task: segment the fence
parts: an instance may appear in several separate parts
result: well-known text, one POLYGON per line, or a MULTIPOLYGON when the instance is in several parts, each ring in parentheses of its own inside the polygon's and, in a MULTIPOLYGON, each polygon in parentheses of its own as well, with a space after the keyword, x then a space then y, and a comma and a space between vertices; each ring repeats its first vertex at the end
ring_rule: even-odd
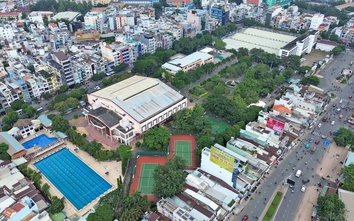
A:
POLYGON ((167 152, 154 152, 140 151, 142 152, 137 152, 137 155, 146 156, 166 156, 167 154, 167 152))

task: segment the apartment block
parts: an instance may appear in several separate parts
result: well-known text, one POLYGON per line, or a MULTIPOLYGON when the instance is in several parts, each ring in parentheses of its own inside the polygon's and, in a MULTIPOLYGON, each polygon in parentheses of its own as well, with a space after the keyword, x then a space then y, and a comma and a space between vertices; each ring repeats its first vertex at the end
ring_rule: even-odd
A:
POLYGON ((110 62, 114 62, 114 66, 117 66, 122 63, 131 63, 130 52, 130 47, 120 42, 115 42, 111 44, 108 44, 104 42, 101 42, 100 45, 101 49, 102 57, 107 60, 108 64, 110 62))
POLYGON ((59 52, 55 52, 51 54, 51 59, 48 61, 50 66, 52 66, 52 68, 56 69, 59 74, 60 72, 60 77, 61 85, 66 85, 70 86, 76 84, 74 83, 79 83, 79 81, 77 77, 76 79, 72 70, 72 66, 70 57, 69 57, 62 52, 60 50, 59 52))
POLYGON ((1 25, 0 28, 0 38, 4 40, 8 40, 9 41, 13 39, 15 35, 15 33, 12 27, 13 26, 11 26, 7 24, 3 25, 1 25))

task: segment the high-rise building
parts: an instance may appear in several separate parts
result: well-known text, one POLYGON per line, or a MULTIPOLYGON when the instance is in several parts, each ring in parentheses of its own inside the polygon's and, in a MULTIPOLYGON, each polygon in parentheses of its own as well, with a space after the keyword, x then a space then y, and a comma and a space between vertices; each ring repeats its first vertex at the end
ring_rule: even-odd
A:
POLYGON ((211 9, 210 15, 212 18, 216 18, 220 20, 221 21, 221 25, 227 25, 229 22, 229 10, 227 10, 223 7, 219 6, 213 6, 211 9))

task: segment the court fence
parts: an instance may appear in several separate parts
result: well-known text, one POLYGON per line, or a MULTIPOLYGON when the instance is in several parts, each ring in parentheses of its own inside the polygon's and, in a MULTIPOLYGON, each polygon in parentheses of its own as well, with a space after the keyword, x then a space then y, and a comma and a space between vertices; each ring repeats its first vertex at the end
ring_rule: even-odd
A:
POLYGON ((167 152, 151 152, 145 151, 144 151, 137 152, 137 155, 144 156, 167 156, 167 152))

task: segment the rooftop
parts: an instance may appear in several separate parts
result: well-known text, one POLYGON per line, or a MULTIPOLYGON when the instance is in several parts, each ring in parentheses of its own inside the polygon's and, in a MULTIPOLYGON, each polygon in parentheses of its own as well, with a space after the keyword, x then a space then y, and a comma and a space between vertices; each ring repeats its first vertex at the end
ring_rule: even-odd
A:
POLYGON ((182 58, 178 58, 170 61, 166 63, 180 67, 184 67, 194 62, 203 59, 201 60, 205 60, 213 57, 213 56, 206 53, 200 52, 195 52, 191 54, 182 58))
POLYGON ((0 132, 0 143, 4 142, 5 143, 9 145, 9 147, 8 151, 7 151, 10 156, 13 156, 14 154, 19 152, 25 150, 23 146, 12 136, 10 135, 6 132, 0 132))
POLYGON ((54 52, 54 56, 57 57, 58 60, 63 61, 68 60, 67 54, 66 56, 62 51, 57 51, 59 52, 54 52))
POLYGON ((101 107, 98 108, 93 110, 89 112, 89 115, 91 115, 98 119, 103 123, 107 125, 108 127, 112 127, 118 124, 122 118, 117 114, 111 110, 101 107))
POLYGON ((274 32, 263 30, 251 28, 247 28, 243 33, 238 33, 231 37, 224 39, 224 41, 227 45, 226 48, 229 49, 233 48, 236 49, 243 47, 248 49, 259 48, 269 53, 278 54, 280 48, 284 46, 295 39, 296 37, 288 35, 276 33, 274 32))
POLYGON ((126 113, 133 117, 136 121, 141 122, 148 119, 165 109, 184 99, 184 97, 164 83, 157 79, 139 76, 134 76, 132 77, 120 82, 93 93, 90 95, 110 100, 113 102, 126 113))
POLYGON ((55 15, 55 17, 54 15, 52 19, 55 20, 66 19, 70 21, 72 21, 81 14, 78 12, 73 12, 69 11, 67 12, 60 12, 55 15))
POLYGON ((350 218, 348 217, 354 217, 354 210, 352 205, 354 205, 354 193, 349 191, 345 190, 339 188, 338 191, 338 195, 339 199, 343 201, 343 202, 346 206, 347 211, 346 216, 349 221, 350 218))

